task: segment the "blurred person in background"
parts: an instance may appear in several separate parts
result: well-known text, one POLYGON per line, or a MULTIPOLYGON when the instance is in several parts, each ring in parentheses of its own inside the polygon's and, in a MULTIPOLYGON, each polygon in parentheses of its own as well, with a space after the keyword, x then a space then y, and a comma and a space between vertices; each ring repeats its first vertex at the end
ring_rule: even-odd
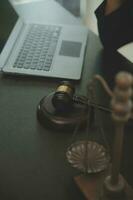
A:
POLYGON ((119 48, 124 45, 133 41, 133 0, 104 0, 100 6, 99 6, 95 12, 97 18, 98 24, 99 35, 102 43, 105 49, 110 50, 115 50, 119 48))

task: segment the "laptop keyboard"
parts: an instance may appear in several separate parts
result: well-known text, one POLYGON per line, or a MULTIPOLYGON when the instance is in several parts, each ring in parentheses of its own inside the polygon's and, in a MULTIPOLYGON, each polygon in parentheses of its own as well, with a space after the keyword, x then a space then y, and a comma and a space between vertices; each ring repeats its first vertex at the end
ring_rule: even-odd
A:
POLYGON ((52 63, 53 58, 56 48, 59 36, 60 36, 61 28, 60 26, 46 25, 38 25, 34 24, 29 27, 29 29, 28 34, 27 34, 21 49, 15 62, 13 67, 16 68, 29 69, 36 70, 40 70, 49 71, 52 63))

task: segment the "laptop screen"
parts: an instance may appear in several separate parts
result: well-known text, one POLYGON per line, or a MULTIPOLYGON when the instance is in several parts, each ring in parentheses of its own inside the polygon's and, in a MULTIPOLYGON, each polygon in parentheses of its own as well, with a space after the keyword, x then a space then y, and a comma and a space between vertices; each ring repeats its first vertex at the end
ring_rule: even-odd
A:
POLYGON ((18 18, 17 14, 16 13, 13 8, 8 1, 9 0, 0 0, 0 52, 1 52, 11 32, 18 18))

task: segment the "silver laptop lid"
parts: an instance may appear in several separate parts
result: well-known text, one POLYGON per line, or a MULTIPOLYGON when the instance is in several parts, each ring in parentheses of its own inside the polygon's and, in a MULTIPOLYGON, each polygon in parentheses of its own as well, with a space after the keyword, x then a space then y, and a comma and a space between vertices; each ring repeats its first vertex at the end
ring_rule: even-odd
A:
POLYGON ((0 54, 10 34, 13 29, 16 22, 18 18, 17 14, 16 13, 10 3, 6 0, 1 0, 0 3, 0 54))

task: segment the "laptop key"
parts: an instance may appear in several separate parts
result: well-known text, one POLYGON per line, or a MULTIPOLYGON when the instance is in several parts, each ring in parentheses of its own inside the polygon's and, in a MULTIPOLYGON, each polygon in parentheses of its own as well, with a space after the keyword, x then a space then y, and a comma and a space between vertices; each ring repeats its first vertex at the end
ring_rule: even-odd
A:
POLYGON ((43 71, 49 71, 50 70, 50 66, 44 66, 43 69, 43 71))

